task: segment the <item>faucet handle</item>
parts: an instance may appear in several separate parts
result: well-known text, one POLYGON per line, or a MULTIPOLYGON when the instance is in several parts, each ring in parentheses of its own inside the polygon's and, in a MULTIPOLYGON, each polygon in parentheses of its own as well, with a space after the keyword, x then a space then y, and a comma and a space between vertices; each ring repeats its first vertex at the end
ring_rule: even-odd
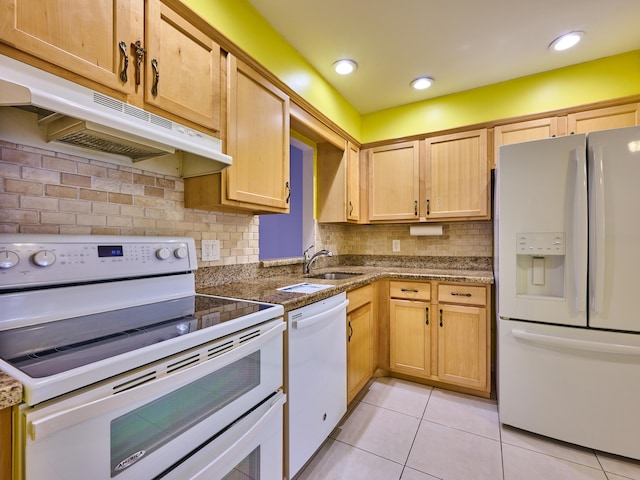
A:
POLYGON ((314 249, 314 245, 312 245, 306 249, 303 253, 304 258, 307 259, 308 257, 308 253, 313 247, 314 249))

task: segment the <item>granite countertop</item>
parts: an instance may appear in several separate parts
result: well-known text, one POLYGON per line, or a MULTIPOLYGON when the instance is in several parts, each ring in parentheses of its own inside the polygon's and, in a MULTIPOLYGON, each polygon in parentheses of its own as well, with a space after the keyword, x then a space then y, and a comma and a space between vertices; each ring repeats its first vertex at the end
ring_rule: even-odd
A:
POLYGON ((0 409, 15 405, 21 402, 22 398, 22 384, 17 380, 1 371, 0 372, 0 409))
MULTIPOLYGON (((439 269, 381 266, 341 266, 337 267, 313 269, 313 274, 329 272, 352 272, 361 274, 347 279, 337 280, 329 280, 310 278, 301 274, 291 274, 240 281, 213 286, 196 288, 199 293, 271 303, 280 304, 287 310, 295 309, 342 292, 352 290, 383 278, 411 280, 459 282, 486 284, 492 284, 494 280, 493 272, 485 270, 439 269), (331 287, 312 294, 286 292, 276 289, 304 282, 332 285, 331 287)), ((0 370, 0 408, 10 407, 22 401, 22 384, 0 370)))
POLYGON ((235 282, 214 286, 197 288, 198 293, 280 304, 287 310, 295 309, 342 292, 352 290, 383 278, 413 280, 459 282, 487 284, 492 284, 494 280, 493 272, 481 270, 437 269, 394 267, 341 266, 330 268, 314 269, 311 274, 316 274, 328 272, 353 272, 362 274, 347 279, 337 280, 328 280, 311 278, 302 274, 293 274, 235 282), (287 292, 276 290, 279 288, 305 282, 332 285, 332 287, 310 294, 287 292))

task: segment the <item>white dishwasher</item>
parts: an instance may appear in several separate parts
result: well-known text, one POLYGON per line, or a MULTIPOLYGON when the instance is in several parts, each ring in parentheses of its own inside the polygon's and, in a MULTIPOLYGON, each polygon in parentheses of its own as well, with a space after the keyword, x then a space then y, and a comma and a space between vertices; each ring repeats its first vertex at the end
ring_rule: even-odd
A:
POLYGON ((288 312, 288 443, 289 447, 288 478, 293 478, 325 440, 346 412, 346 309, 348 302, 345 292, 288 312))

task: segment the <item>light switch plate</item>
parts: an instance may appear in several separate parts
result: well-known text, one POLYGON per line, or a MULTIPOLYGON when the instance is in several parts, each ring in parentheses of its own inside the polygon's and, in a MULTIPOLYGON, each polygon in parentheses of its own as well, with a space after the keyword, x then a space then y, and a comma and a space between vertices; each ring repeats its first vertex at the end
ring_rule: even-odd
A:
POLYGON ((202 261, 216 261, 220 260, 220 240, 201 240, 201 255, 202 261))
POLYGON ((393 252, 399 252, 400 250, 400 240, 392 240, 392 248, 393 252))

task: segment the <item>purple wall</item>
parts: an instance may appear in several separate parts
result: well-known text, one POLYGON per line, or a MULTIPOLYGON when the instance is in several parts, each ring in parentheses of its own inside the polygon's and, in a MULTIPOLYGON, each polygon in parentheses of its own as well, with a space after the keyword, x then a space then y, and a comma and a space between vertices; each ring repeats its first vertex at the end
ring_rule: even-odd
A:
POLYGON ((259 230, 259 260, 296 257, 301 256, 303 252, 302 241, 303 224, 302 226, 303 214, 302 204, 303 200, 302 190, 303 180, 303 151, 291 145, 290 150, 290 183, 291 187, 290 214, 283 214, 261 215, 259 230))

